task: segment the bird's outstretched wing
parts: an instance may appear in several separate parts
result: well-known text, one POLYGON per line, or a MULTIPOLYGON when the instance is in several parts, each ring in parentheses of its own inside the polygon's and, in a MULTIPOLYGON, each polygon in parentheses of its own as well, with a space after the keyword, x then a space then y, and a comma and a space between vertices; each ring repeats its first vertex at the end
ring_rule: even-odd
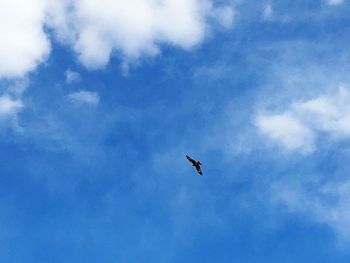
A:
POLYGON ((186 155, 187 158, 194 166, 198 163, 190 157, 186 155))
POLYGON ((199 174, 202 175, 202 171, 200 165, 196 165, 196 169, 199 174))

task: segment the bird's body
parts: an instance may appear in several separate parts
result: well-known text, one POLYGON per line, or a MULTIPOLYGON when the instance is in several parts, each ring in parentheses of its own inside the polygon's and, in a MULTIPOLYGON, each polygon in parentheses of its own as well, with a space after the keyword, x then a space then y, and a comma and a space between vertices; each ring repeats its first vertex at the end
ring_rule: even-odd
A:
POLYGON ((202 165, 200 161, 196 161, 190 157, 186 155, 187 158, 192 164, 196 169, 198 173, 202 176, 203 175, 202 172, 200 164, 201 165, 202 165))

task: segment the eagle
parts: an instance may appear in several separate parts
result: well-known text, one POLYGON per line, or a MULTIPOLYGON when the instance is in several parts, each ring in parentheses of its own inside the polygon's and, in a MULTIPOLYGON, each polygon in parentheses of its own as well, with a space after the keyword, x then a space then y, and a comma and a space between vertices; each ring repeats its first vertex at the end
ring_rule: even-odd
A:
POLYGON ((196 161, 190 157, 186 155, 187 159, 191 162, 193 166, 195 166, 196 169, 198 173, 202 176, 202 171, 200 165, 202 165, 200 161, 196 161))

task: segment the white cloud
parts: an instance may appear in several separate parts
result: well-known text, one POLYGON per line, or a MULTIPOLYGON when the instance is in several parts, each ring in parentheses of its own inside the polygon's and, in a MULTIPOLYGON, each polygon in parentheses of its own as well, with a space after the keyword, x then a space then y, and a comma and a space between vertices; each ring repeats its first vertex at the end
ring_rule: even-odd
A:
POLYGON ((20 124, 19 114, 25 106, 22 98, 24 93, 28 86, 28 79, 26 78, 15 79, 17 80, 12 80, 2 81, 0 84, 0 135, 3 135, 3 131, 8 131, 10 130, 16 132, 21 132, 22 128, 20 124))
POLYGON ((233 24, 234 20, 234 16, 235 14, 233 9, 229 6, 226 6, 222 7, 214 8, 213 13, 214 18, 218 20, 218 21, 222 26, 226 28, 230 28, 233 24))
POLYGON ((275 140, 288 149, 293 150, 301 150, 307 153, 312 151, 314 147, 314 138, 312 131, 293 116, 289 114, 281 114, 279 115, 270 116, 268 115, 262 115, 257 118, 256 123, 257 126, 261 131, 263 133, 272 139, 275 140))
POLYGON ((272 17, 273 13, 273 9, 271 4, 268 4, 264 7, 263 12, 263 18, 266 20, 270 20, 272 17))
POLYGON ((302 214, 319 223, 326 224, 330 227, 344 240, 349 240, 350 236, 350 182, 348 179, 335 181, 334 178, 325 182, 309 175, 303 175, 302 178, 294 177, 284 178, 271 184, 271 197, 273 202, 283 204, 290 212, 302 214))
POLYGON ((67 71, 66 69, 65 75, 67 84, 68 83, 72 83, 80 80, 80 74, 78 72, 74 72, 74 71, 68 69, 67 71))
POLYGON ((23 108, 23 104, 21 100, 17 100, 13 99, 7 95, 4 95, 0 97, 0 118, 3 118, 12 116, 16 114, 23 108))
POLYGON ((19 77, 34 69, 39 63, 43 61, 50 51, 50 44, 43 30, 43 26, 45 15, 45 0, 12 0, 10 1, 0 1, 0 32, 1 36, 0 47, 0 77, 19 77))
POLYGON ((45 27, 53 29, 57 38, 72 47, 78 55, 81 62, 89 68, 98 68, 107 64, 113 53, 118 53, 122 61, 129 61, 137 59, 144 55, 157 55, 160 51, 160 44, 167 44, 189 50, 202 42, 208 31, 210 21, 214 19, 225 27, 230 27, 233 22, 234 13, 232 8, 228 6, 214 7, 212 0, 86 0, 12 0, 10 1, 0 1, 0 31, 1 35, 0 48, 0 77, 21 77, 35 68, 46 59, 50 52, 50 42, 44 30, 45 27))
POLYGON ((304 102, 298 102, 293 105, 293 112, 301 118, 316 130, 326 132, 333 137, 339 138, 350 137, 350 94, 348 90, 344 88, 340 88, 337 93, 333 95, 329 95, 321 96, 317 98, 304 102))
POLYGON ((328 4, 330 5, 334 5, 335 6, 343 4, 344 0, 328 0, 328 4))
POLYGON ((82 103, 91 105, 95 106, 99 104, 100 98, 97 92, 93 92, 81 90, 70 94, 69 93, 68 98, 71 102, 78 103, 82 103))
POLYGON ((310 100, 294 102, 286 108, 284 112, 280 114, 262 113, 258 114, 255 124, 262 133, 279 143, 287 149, 292 150, 300 150, 310 152, 313 148, 314 141, 318 134, 323 133, 327 135, 331 139, 345 139, 350 137, 350 94, 348 90, 344 88, 340 88, 337 93, 328 95, 323 95, 310 100))
POLYGON ((137 59, 142 55, 157 55, 160 51, 159 44, 164 43, 187 49, 194 47, 204 39, 207 31, 209 18, 214 16, 222 24, 227 27, 233 22, 233 12, 231 8, 226 6, 218 8, 214 7, 209 0, 135 0, 124 1, 106 0, 68 0, 60 4, 52 2, 50 25, 55 28, 60 39, 70 43, 78 54, 81 62, 89 68, 97 68, 107 64, 113 52, 119 52, 127 60, 137 59))

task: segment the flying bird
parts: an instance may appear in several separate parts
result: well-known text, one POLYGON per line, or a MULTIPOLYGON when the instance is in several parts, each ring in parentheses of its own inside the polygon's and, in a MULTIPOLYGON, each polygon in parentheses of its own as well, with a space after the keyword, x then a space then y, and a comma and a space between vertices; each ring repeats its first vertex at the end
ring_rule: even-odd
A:
POLYGON ((195 166, 196 169, 198 173, 202 176, 202 171, 200 165, 202 165, 200 161, 196 161, 190 157, 186 155, 187 159, 191 162, 193 166, 195 166))

